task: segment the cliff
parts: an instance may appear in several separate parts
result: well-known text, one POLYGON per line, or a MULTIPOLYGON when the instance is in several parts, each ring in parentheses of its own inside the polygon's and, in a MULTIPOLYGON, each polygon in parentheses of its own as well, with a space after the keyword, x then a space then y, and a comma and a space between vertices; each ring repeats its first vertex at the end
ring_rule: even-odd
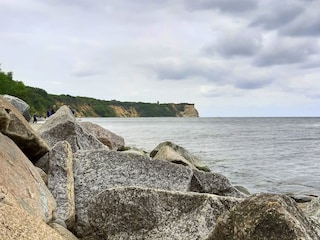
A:
POLYGON ((187 104, 185 105, 184 106, 184 110, 178 113, 177 116, 178 117, 199 117, 199 114, 197 110, 194 105, 195 104, 187 104))
MULTIPOLYGON (((82 101, 74 101, 71 103, 67 101, 57 102, 54 104, 58 107, 62 105, 70 105, 74 111, 76 117, 199 117, 198 111, 193 104, 185 103, 164 103, 164 104, 133 102, 107 101, 103 101, 103 106, 98 108, 96 104, 92 104, 82 103, 82 101)), ((101 101, 103 100, 94 100, 97 101, 101 101)))
POLYGON ((40 116, 46 116, 47 111, 57 110, 61 105, 69 105, 73 110, 76 117, 199 117, 198 111, 195 108, 193 103, 154 103, 132 102, 122 102, 115 100, 101 100, 87 97, 64 95, 54 95, 48 93, 43 89, 26 86, 20 81, 12 80, 12 74, 2 72, 0 71, 0 94, 6 94, 17 97, 21 99, 30 105, 30 113, 40 116))

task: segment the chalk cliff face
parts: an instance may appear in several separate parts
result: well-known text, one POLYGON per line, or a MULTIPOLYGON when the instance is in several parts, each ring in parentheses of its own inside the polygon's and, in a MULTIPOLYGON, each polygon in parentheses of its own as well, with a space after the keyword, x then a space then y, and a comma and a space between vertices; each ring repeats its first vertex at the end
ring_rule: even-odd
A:
POLYGON ((68 105, 73 110, 75 117, 199 117, 199 114, 193 103, 154 103, 132 102, 106 101, 100 101, 84 102, 79 101, 75 98, 71 105, 66 102, 55 102, 54 106, 58 109, 64 105, 68 105))
POLYGON ((199 117, 199 114, 197 110, 194 106, 194 104, 189 104, 184 106, 184 110, 185 111, 181 112, 182 117, 199 117))
MULTIPOLYGON (((199 113, 193 104, 187 103, 179 103, 177 104, 173 103, 163 104, 141 103, 120 103, 116 104, 107 104, 103 106, 103 111, 97 111, 94 107, 89 104, 73 104, 72 108, 75 112, 75 117, 199 117, 199 113)), ((56 104, 59 108, 61 104, 57 103, 56 104)))
MULTIPOLYGON (((175 116, 178 117, 199 117, 198 111, 197 110, 194 106, 194 104, 186 104, 183 106, 183 110, 181 112, 181 104, 173 104, 171 105, 175 112, 175 116)), ((109 107, 111 107, 117 117, 141 117, 141 114, 139 113, 139 109, 138 109, 133 106, 128 108, 127 107, 119 106, 115 106, 113 105, 109 107)))
POLYGON ((119 106, 111 105, 110 107, 112 108, 115 113, 117 117, 138 117, 140 116, 136 109, 133 107, 126 108, 119 106))

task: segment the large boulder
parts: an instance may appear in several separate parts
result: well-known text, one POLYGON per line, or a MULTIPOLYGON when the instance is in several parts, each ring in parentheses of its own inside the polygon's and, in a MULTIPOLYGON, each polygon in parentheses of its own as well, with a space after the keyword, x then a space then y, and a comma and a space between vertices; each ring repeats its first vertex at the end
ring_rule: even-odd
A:
POLYGON ((91 229, 87 217, 87 213, 88 201, 94 196, 105 189, 126 186, 136 186, 181 191, 189 191, 191 180, 193 175, 192 170, 183 166, 169 163, 165 161, 155 160, 151 160, 147 157, 134 154, 125 154, 114 151, 110 151, 106 150, 79 151, 74 154, 74 168, 75 190, 76 216, 76 231, 79 237, 91 229))
POLYGON ((263 194, 256 194, 249 197, 229 211, 220 216, 218 220, 213 234, 207 240, 224 240, 237 239, 241 240, 252 239, 271 240, 269 239, 311 240, 320 239, 319 232, 316 225, 308 218, 304 214, 297 206, 293 199, 288 196, 262 193, 263 194))
POLYGON ((40 137, 38 133, 34 131, 30 125, 17 109, 1 96, 0 97, 0 131, 12 139, 26 155, 32 162, 35 162, 47 152, 49 151, 49 148, 45 141, 40 137))
POLYGON ((15 144, 13 141, 6 136, 0 133, 0 201, 12 205, 22 208, 27 212, 47 222, 51 220, 53 211, 55 209, 56 205, 54 198, 47 188, 39 173, 33 165, 15 144))
POLYGON ((23 100, 13 96, 7 95, 3 95, 3 97, 15 107, 24 117, 28 123, 31 119, 31 116, 29 110, 30 110, 30 106, 25 102, 23 100))
POLYGON ((214 231, 215 222, 222 213, 241 201, 239 199, 228 197, 222 197, 214 195, 206 194, 186 193, 153 189, 148 189, 133 187, 126 188, 108 189, 95 196, 90 202, 88 211, 89 221, 92 227, 91 232, 95 239, 136 239, 134 240, 145 239, 153 240, 160 239, 166 240, 179 239, 206 239, 207 236, 214 231))
POLYGON ((57 112, 49 117, 43 125, 38 131, 43 139, 45 139, 49 146, 53 147, 57 142, 67 140, 71 146, 73 152, 80 150, 86 150, 102 148, 106 148, 103 144, 92 135, 83 129, 76 120, 69 107, 64 105, 59 108, 57 112))
POLYGON ((210 169, 199 160, 198 158, 182 147, 171 142, 167 141, 166 142, 160 143, 156 148, 151 151, 150 156, 151 157, 155 159, 159 159, 168 161, 188 166, 194 169, 198 169, 203 171, 210 172, 210 169))
POLYGON ((207 193, 214 194, 222 196, 245 197, 246 195, 242 193, 233 186, 230 182, 228 178, 220 174, 216 173, 199 171, 200 170, 193 169, 193 173, 194 173, 191 184, 190 191, 202 193, 207 193))
POLYGON ((101 142, 105 145, 109 147, 110 150, 117 150, 121 149, 125 146, 125 142, 123 137, 119 136, 112 132, 100 126, 101 125, 94 124, 90 122, 80 122, 80 126, 86 130, 86 131, 94 136, 101 142))
POLYGON ((56 201, 57 206, 54 212, 56 218, 63 220, 66 224, 69 230, 74 227, 75 217, 74 185, 73 170, 73 159, 72 152, 70 144, 66 141, 62 141, 57 143, 52 149, 49 154, 49 159, 48 184, 48 188, 51 192, 56 201))
POLYGON ((57 231, 53 229, 44 222, 20 209, 6 204, 0 203, 0 239, 7 240, 15 240, 20 239, 31 240, 44 240, 42 239, 51 240, 69 240, 61 236, 57 231))

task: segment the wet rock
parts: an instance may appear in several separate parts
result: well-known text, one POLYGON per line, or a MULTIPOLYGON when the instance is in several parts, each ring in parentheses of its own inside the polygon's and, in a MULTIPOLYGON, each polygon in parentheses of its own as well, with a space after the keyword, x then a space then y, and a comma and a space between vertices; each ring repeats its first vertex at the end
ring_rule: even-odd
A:
POLYGON ((56 201, 57 205, 54 213, 57 218, 61 219, 66 222, 68 229, 74 228, 75 216, 75 210, 74 189, 73 166, 73 157, 71 148, 70 144, 66 141, 62 141, 57 143, 52 149, 49 154, 49 160, 48 183, 48 187, 56 201))
POLYGON ((56 206, 55 200, 42 179, 39 173, 33 165, 15 144, 12 140, 0 133, 0 197, 2 202, 10 205, 19 207, 29 213, 41 219, 46 222, 50 221, 52 217, 52 213, 56 206))
POLYGON ((179 164, 185 165, 190 167, 194 169, 198 169, 206 172, 210 172, 210 169, 205 165, 195 156, 182 147, 175 144, 171 142, 166 141, 158 145, 155 149, 151 151, 150 156, 151 157, 155 159, 159 159, 168 161, 179 164))
POLYGON ((94 124, 90 122, 79 122, 80 126, 86 130, 86 131, 94 136, 101 142, 105 145, 109 147, 110 150, 118 150, 124 147, 125 146, 125 142, 123 137, 119 136, 112 132, 96 124, 94 124))
POLYGON ((213 234, 207 240, 224 240, 237 239, 241 240, 252 239, 271 240, 269 239, 311 240, 320 239, 317 228, 308 217, 306 217, 293 200, 289 196, 261 193, 263 194, 256 194, 249 197, 229 211, 220 216, 218 220, 213 234))
POLYGON ((32 162, 35 162, 47 152, 49 151, 49 148, 45 141, 40 137, 38 133, 34 131, 30 125, 17 109, 1 96, 0 97, 0 131, 5 135, 12 139, 32 162))
POLYGON ((176 239, 205 239, 209 234, 213 232, 216 220, 222 213, 237 204, 240 200, 232 197, 221 197, 214 195, 206 194, 186 193, 153 189, 148 189, 133 187, 124 188, 108 189, 95 196, 90 203, 88 213, 90 225, 92 226, 94 239, 150 239, 148 240, 157 239, 169 240, 176 239))
POLYGON ((169 163, 165 161, 155 160, 151 160, 147 157, 131 154, 123 154, 119 152, 104 150, 92 150, 90 151, 79 151, 74 154, 74 168, 75 190, 76 214, 76 229, 77 235, 81 236, 90 229, 87 217, 87 211, 88 201, 94 196, 105 189, 117 187, 130 186, 136 186, 163 189, 181 191, 189 191, 191 179, 193 174, 191 169, 178 165, 169 163))
POLYGON ((77 123, 75 118, 68 106, 61 106, 57 112, 49 117, 43 125, 38 131, 43 139, 45 139, 49 146, 52 147, 59 141, 68 141, 71 146, 73 152, 80 150, 88 150, 93 149, 106 148, 103 144, 92 135, 86 131, 77 123))

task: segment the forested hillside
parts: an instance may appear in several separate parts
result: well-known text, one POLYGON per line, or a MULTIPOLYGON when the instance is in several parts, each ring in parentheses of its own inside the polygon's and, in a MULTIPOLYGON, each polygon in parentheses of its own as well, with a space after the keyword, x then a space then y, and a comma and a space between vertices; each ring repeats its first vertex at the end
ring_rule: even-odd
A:
POLYGON ((154 103, 132 102, 122 102, 115 100, 110 101, 78 96, 76 97, 68 95, 59 95, 49 94, 43 89, 26 86, 22 81, 17 81, 12 79, 12 72, 3 72, 0 68, 0 94, 6 94, 18 97, 26 102, 30 105, 30 113, 40 116, 46 116, 47 110, 58 108, 62 105, 69 105, 74 110, 77 117, 182 117, 186 116, 193 117, 197 117, 198 113, 193 104, 183 103, 176 104, 168 103, 162 104, 154 103))

